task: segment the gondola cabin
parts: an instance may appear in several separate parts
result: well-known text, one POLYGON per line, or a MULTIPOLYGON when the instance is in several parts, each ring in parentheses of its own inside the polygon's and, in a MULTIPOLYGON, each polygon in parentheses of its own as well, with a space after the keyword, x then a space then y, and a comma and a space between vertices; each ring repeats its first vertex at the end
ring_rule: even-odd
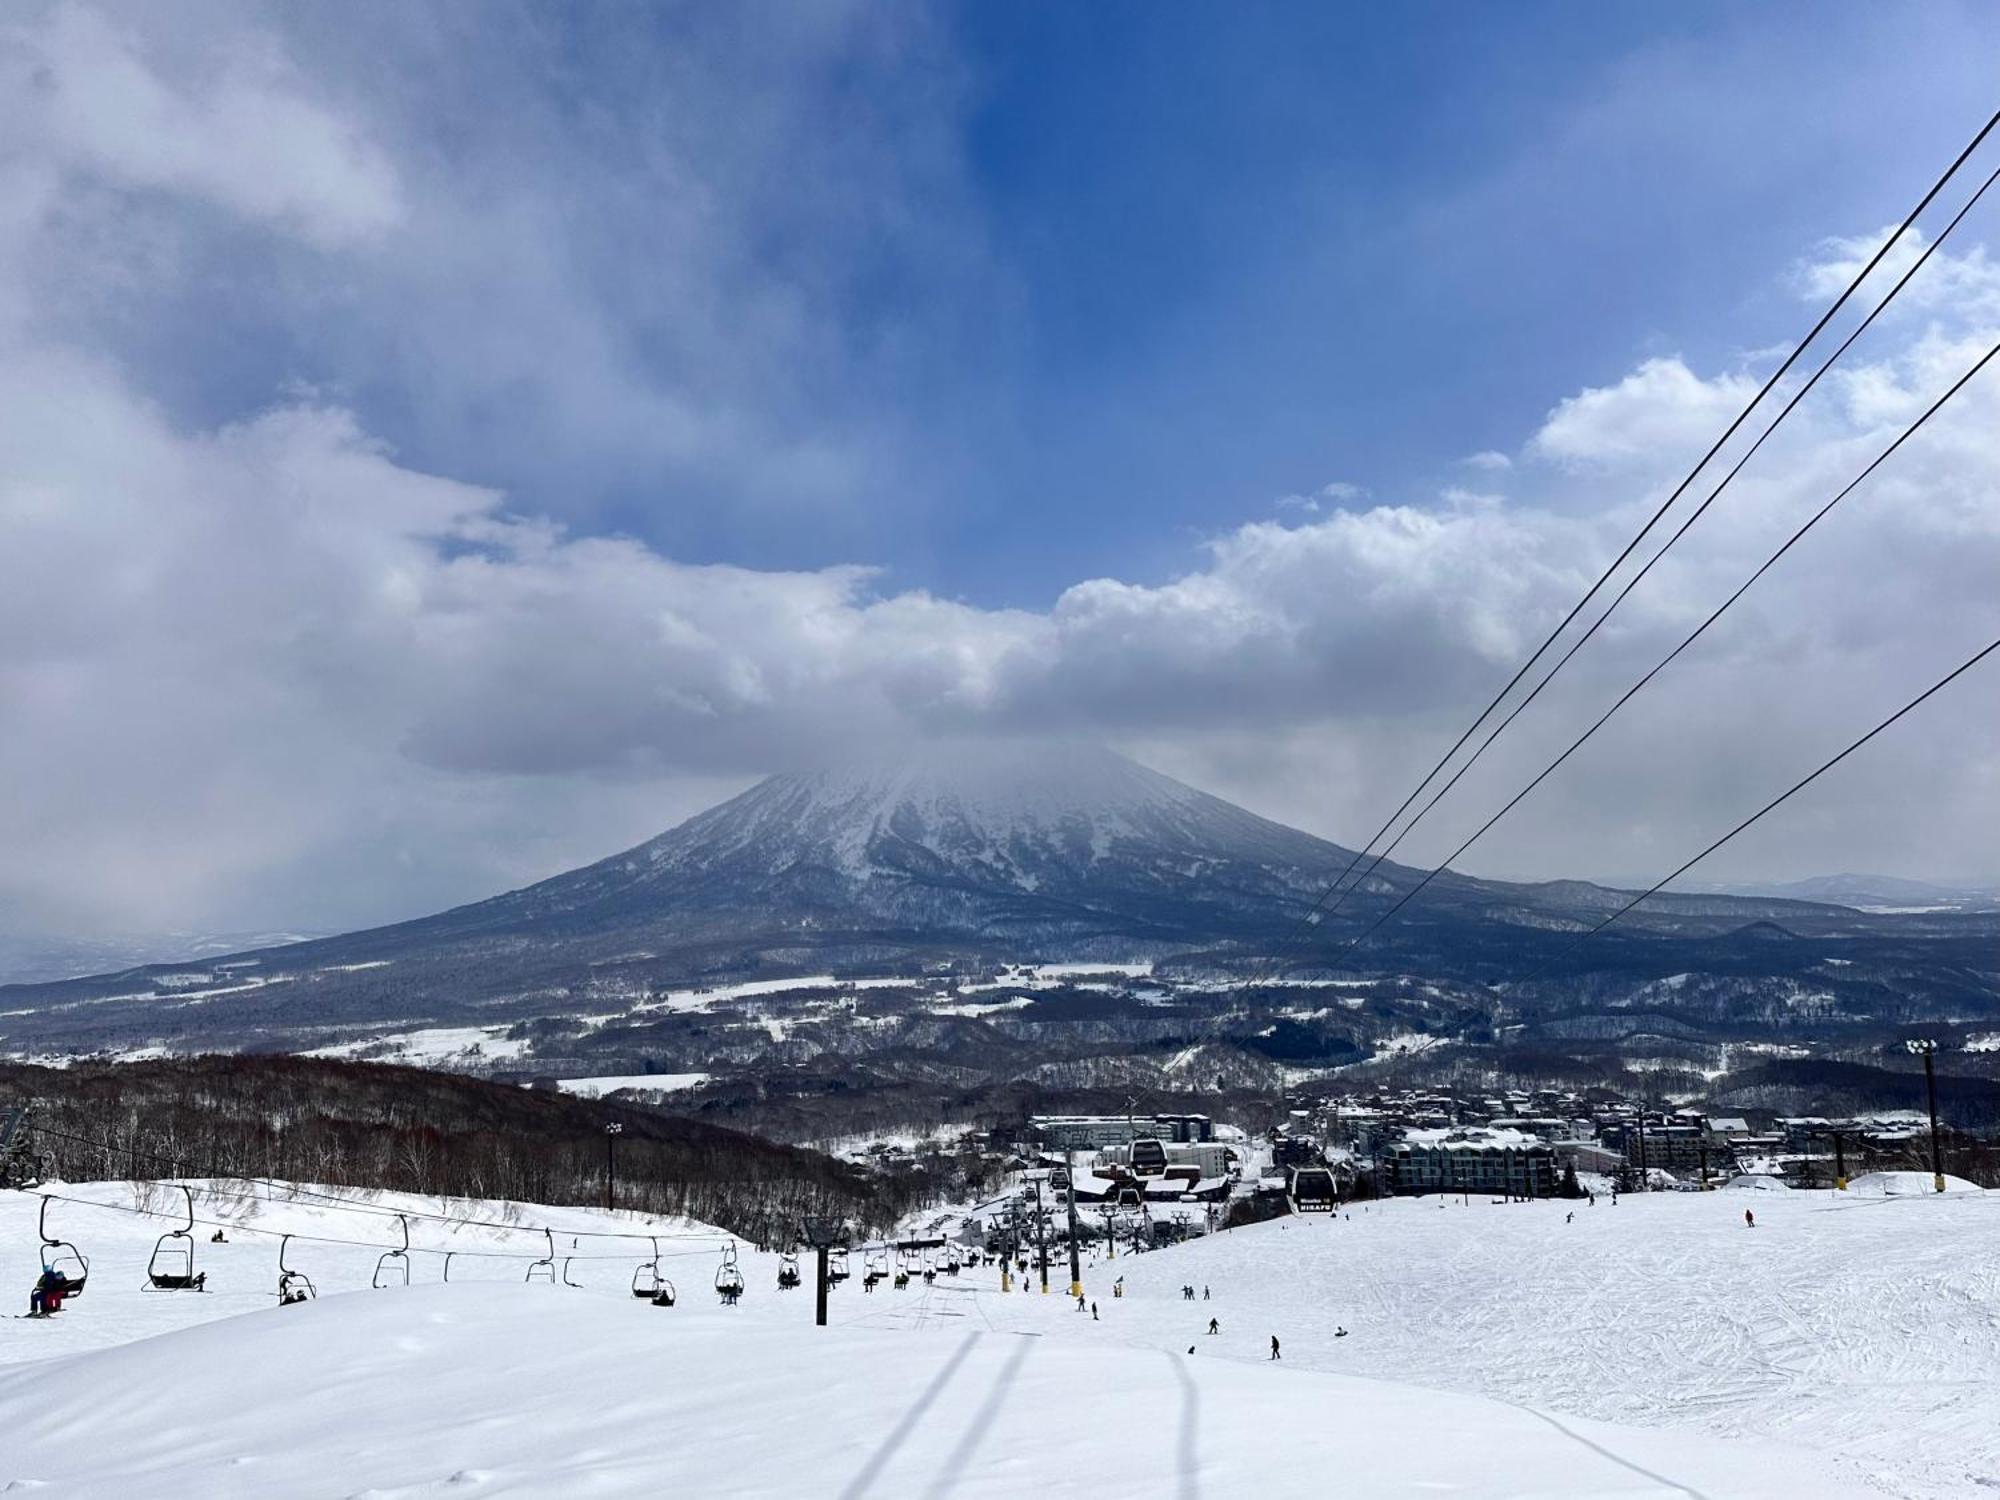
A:
POLYGON ((1332 1213, 1337 1205, 1337 1191, 1333 1174, 1325 1168, 1303 1167, 1292 1169, 1287 1195, 1294 1213, 1332 1213))

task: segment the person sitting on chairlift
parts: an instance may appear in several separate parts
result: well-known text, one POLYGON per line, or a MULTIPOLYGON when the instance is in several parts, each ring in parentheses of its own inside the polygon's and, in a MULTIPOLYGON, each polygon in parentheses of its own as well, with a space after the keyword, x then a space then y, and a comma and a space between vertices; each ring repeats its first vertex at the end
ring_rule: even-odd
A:
POLYGON ((45 1269, 32 1289, 30 1299, 30 1316, 39 1317, 51 1316, 60 1311, 69 1287, 69 1280, 60 1270, 45 1269))

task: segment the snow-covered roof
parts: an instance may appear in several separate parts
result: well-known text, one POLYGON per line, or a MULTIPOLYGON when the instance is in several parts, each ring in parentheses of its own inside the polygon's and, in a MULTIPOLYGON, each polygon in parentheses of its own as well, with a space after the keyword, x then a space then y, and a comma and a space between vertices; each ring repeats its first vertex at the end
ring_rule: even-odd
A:
POLYGON ((1536 1136, 1513 1127, 1456 1127, 1414 1128, 1405 1132, 1403 1143, 1415 1147, 1467 1150, 1491 1150, 1524 1149, 1545 1144, 1536 1136))

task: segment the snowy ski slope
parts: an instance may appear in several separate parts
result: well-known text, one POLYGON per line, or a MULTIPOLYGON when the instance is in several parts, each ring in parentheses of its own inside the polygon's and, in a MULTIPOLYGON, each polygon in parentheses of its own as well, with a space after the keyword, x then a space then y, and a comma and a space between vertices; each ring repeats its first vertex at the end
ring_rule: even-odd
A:
MULTIPOLYGON (((290 1256, 320 1283, 318 1305, 274 1309, 276 1244, 248 1226, 379 1240, 377 1221, 305 1202, 238 1205, 229 1245, 196 1245, 215 1291, 201 1296, 137 1291, 146 1251, 165 1225, 111 1209, 57 1204, 51 1222, 94 1257, 90 1290, 55 1321, 0 1321, 0 1483, 45 1496, 765 1495, 770 1496, 1356 1495, 1745 1497, 1980 1494, 2000 1471, 2000 1194, 1858 1199, 1776 1193, 1651 1196, 1588 1208, 1428 1200, 1373 1205, 1343 1221, 1291 1219, 1085 1269, 1098 1322, 1058 1295, 1000 1291, 992 1268, 863 1295, 858 1275, 833 1295, 834 1329, 811 1328, 811 1291, 776 1291, 776 1257, 741 1251, 749 1289, 739 1308, 720 1308, 709 1286, 722 1237, 686 1223, 660 1226, 680 1305, 658 1310, 627 1293, 640 1247, 579 1237, 569 1270, 582 1291, 519 1281, 543 1235, 416 1223, 411 1290, 365 1291, 376 1251, 295 1241, 290 1256), (1212 1302, 1182 1302, 1184 1282, 1212 1288, 1212 1302), (456 1250, 450 1286, 439 1285, 444 1247, 456 1250), (1265 1361, 1272 1333, 1283 1339, 1283 1365, 1265 1361)), ((33 1197, 0 1194, 0 1286, 23 1297, 37 1263, 33 1197)), ((637 1216, 479 1204, 452 1211, 588 1230, 642 1226, 637 1216)), ((59 1192, 131 1206, 131 1187, 106 1184, 59 1192)))

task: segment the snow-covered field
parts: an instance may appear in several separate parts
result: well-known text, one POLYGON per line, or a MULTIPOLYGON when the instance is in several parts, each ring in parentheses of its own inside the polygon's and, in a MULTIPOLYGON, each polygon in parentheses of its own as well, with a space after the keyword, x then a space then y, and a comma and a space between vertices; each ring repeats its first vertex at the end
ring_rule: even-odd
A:
MULTIPOLYGON (((1743 1226, 1746 1195, 1661 1194, 1586 1207, 1406 1199, 1330 1219, 1288 1219, 1085 1269, 1097 1322, 1058 1295, 1000 1291, 992 1268, 864 1295, 857 1276, 833 1295, 834 1329, 811 1327, 811 1291, 777 1292, 775 1257, 741 1252, 749 1289, 738 1308, 721 1308, 709 1288, 721 1240, 685 1223, 661 1227, 681 1303, 664 1311, 628 1295, 636 1248, 580 1235, 568 1272, 581 1289, 520 1282, 542 1234, 413 1223, 413 1288, 366 1291, 377 1250, 294 1241, 290 1258, 317 1279, 321 1302, 275 1309, 276 1244, 252 1227, 394 1241, 394 1221, 297 1201, 236 1206, 228 1245, 196 1244, 214 1290, 205 1295, 138 1292, 145 1253, 164 1225, 111 1209, 56 1204, 51 1223, 94 1257, 89 1291, 54 1321, 1 1321, 0 1482, 45 1496, 755 1495, 760 1496, 1475 1496, 1938 1497, 1986 1493, 2000 1466, 2000 1194, 1853 1197, 1805 1192, 1755 1195, 1756 1229, 1743 1226), (1182 1301, 1185 1283, 1212 1290, 1212 1301, 1182 1301), (441 1286, 443 1248, 459 1252, 441 1286)), ((0 1194, 0 1285, 23 1294, 36 1269, 33 1196, 0 1194)), ((517 1222, 637 1230, 643 1221, 576 1209, 515 1209, 517 1222)), ((131 1207, 129 1186, 59 1190, 131 1207)), ((500 1205, 459 1205, 454 1213, 497 1219, 500 1205)))
POLYGON ((676 1092, 697 1087, 709 1081, 712 1075, 705 1072, 689 1072, 591 1077, 559 1080, 558 1087, 564 1092, 584 1097, 597 1098, 622 1090, 658 1092, 676 1092))

